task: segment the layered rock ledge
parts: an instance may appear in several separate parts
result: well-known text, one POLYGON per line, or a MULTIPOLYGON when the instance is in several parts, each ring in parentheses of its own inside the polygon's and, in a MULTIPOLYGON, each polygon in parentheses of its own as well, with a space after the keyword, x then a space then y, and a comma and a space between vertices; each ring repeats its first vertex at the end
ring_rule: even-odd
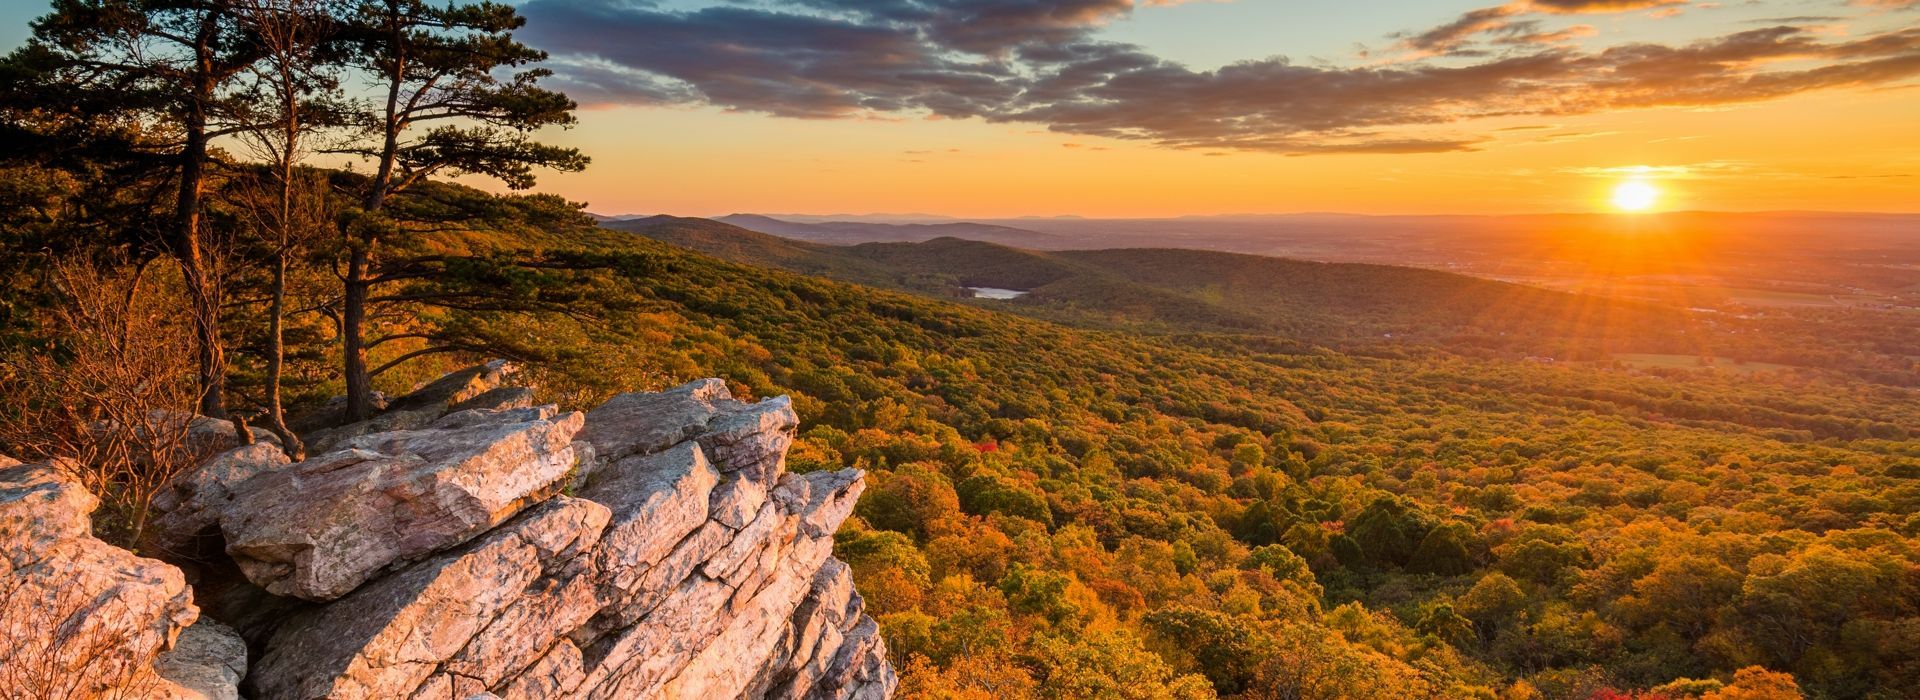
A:
MULTIPOLYGON (((720 380, 702 380, 666 392, 625 394, 583 415, 532 405, 529 391, 500 384, 508 372, 493 365, 454 375, 390 404, 403 414, 329 430, 329 449, 297 464, 262 444, 239 447, 214 458, 163 494, 157 539, 201 559, 184 563, 195 582, 190 590, 179 569, 102 544, 84 531, 91 498, 47 464, 0 469, 0 576, 42 588, 119 586, 128 604, 78 613, 118 627, 124 670, 90 682, 95 693, 158 676, 170 687, 161 697, 356 698, 886 698, 898 682, 844 564, 832 558, 832 534, 848 516, 865 483, 859 470, 789 474, 784 459, 798 421, 784 397, 751 403, 734 400, 720 380)), ((32 620, 8 621, 0 646, 33 641, 32 620)))

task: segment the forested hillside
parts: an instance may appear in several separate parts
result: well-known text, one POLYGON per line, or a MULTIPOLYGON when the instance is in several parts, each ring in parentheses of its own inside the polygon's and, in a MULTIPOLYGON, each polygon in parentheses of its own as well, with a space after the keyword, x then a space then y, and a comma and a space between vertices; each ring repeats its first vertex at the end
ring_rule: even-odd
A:
POLYGON ((1858 383, 1680 373, 1662 376, 1426 354, 1412 359, 1366 358, 1235 334, 1152 335, 1080 329, 988 309, 727 263, 657 243, 584 227, 520 237, 547 248, 577 247, 624 260, 602 290, 620 299, 619 323, 578 324, 558 316, 513 321, 519 332, 580 345, 540 371, 580 399, 714 373, 749 395, 791 394, 804 422, 796 469, 863 466, 876 476, 840 546, 905 671, 906 690, 932 697, 1081 697, 1104 688, 1144 697, 1594 697, 1609 688, 1688 698, 1728 682, 1755 694, 1793 682, 1812 697, 1900 697, 1913 680, 1920 579, 1920 453, 1911 436, 1920 408, 1912 391, 1858 383))
MULTIPOLYGON (((396 287, 368 333, 398 339, 371 349, 378 387, 392 393, 461 363, 498 354, 526 361, 545 394, 585 407, 616 391, 661 388, 698 376, 724 376, 742 396, 792 395, 803 424, 794 469, 868 468, 873 484, 838 542, 897 659, 909 697, 1436 697, 1590 698, 1627 690, 1649 697, 1763 697, 1795 684, 1813 698, 1899 698, 1916 680, 1920 622, 1920 480, 1920 399, 1910 390, 1827 377, 1650 372, 1477 358, 1415 348, 1396 358, 1348 354, 1266 332, 1139 333, 1120 326, 1079 328, 1006 310, 743 265, 603 228, 550 197, 497 198, 438 184, 419 191, 420 207, 485 213, 420 229, 407 254, 445 263, 445 273, 396 287)), ((339 393, 337 341, 316 316, 301 316, 286 376, 296 415, 339 393)), ((34 295, 14 294, 10 345, 36 338, 34 295)), ((15 290, 51 289, 32 252, 14 247, 15 290)), ((295 304, 326 303, 325 285, 296 283, 295 304)), ((263 318, 235 315, 236 338, 257 338, 263 318)), ((249 397, 257 375, 240 365, 230 388, 249 397)))

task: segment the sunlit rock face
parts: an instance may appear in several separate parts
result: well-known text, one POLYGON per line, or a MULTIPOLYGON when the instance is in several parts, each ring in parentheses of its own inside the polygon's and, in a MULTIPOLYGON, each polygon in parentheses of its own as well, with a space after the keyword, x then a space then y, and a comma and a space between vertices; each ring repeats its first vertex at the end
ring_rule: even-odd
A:
POLYGON ((0 467, 0 602, 0 698, 68 697, 85 698, 113 695, 124 689, 137 689, 142 696, 179 696, 173 684, 155 675, 151 664, 199 615, 181 571, 162 562, 137 556, 93 537, 89 518, 99 502, 71 474, 71 465, 58 463, 20 464, 6 458, 14 466, 0 467))
MULTIPOLYGON (((347 698, 886 698, 898 684, 877 630, 842 563, 832 558, 832 534, 848 516, 865 483, 860 470, 790 474, 784 460, 798 422, 786 398, 737 402, 719 380, 701 380, 666 392, 625 394, 583 415, 531 404, 528 393, 497 385, 498 368, 469 370, 428 386, 432 397, 395 399, 405 419, 374 418, 387 427, 334 427, 331 449, 295 464, 256 445, 225 452, 165 491, 161 535, 201 558, 186 562, 203 606, 231 624, 180 634, 193 621, 190 591, 176 585, 182 608, 161 608, 146 618, 153 637, 132 653, 139 674, 157 651, 185 639, 155 666, 208 690, 174 697, 347 698)), ((53 520, 10 530, 69 536, 85 522, 38 504, 53 520)), ((174 577, 175 568, 142 559, 174 577)))
MULTIPOLYGON (((573 494, 550 497, 469 541, 394 571, 323 605, 301 612, 272 635, 249 680, 257 698, 462 697, 488 691, 502 698, 759 697, 886 697, 895 683, 881 643, 839 563, 831 559, 832 533, 848 515, 864 484, 860 471, 786 474, 784 457, 798 422, 785 398, 750 404, 734 400, 718 380, 706 380, 661 393, 623 395, 586 414, 570 447, 591 457, 574 464, 573 494)), ((525 461, 538 462, 543 452, 528 449, 525 461)))

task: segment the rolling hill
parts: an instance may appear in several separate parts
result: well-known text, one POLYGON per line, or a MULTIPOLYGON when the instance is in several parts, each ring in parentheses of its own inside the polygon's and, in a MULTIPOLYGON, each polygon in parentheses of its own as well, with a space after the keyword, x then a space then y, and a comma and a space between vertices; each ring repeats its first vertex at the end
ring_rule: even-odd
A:
POLYGON ((966 287, 995 287, 1029 292, 1006 306, 1059 319, 1171 331, 1217 331, 1276 335, 1302 342, 1348 347, 1412 341, 1461 348, 1493 348, 1520 354, 1552 355, 1577 342, 1601 351, 1693 352, 1683 330, 1700 324, 1681 311, 1577 295, 1423 269, 1348 263, 1323 263, 1184 249, 1125 249, 1082 251, 1038 251, 946 236, 925 241, 830 246, 781 238, 710 220, 656 217, 615 223, 607 226, 739 262, 776 266, 793 271, 947 297, 967 296, 966 287), (1598 341, 1618 342, 1617 348, 1593 344, 1598 341))

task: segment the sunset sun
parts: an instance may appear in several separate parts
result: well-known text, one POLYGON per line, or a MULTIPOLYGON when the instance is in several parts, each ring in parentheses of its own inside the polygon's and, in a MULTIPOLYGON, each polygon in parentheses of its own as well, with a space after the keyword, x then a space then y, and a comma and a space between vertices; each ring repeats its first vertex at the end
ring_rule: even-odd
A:
POLYGON ((1637 212, 1646 211, 1656 204, 1660 196, 1660 190, 1652 184, 1644 181, 1634 180, 1621 183, 1612 191, 1611 202, 1616 209, 1627 212, 1637 212))

